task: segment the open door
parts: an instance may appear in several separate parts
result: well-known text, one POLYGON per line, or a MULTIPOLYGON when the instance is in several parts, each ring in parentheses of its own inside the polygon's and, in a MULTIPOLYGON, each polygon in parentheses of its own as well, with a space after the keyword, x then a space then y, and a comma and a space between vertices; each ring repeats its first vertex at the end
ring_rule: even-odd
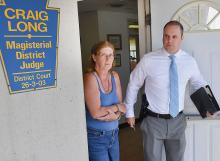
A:
MULTIPOLYGON (((210 85, 213 91, 218 102, 220 101, 220 91, 218 90, 220 87, 220 77, 218 73, 220 66, 218 60, 220 60, 220 47, 218 42, 220 42, 220 17, 218 7, 216 7, 220 5, 220 0, 218 4, 205 1, 194 1, 190 2, 186 0, 181 1, 181 4, 174 0, 170 0, 165 2, 159 0, 155 0, 151 2, 152 32, 152 48, 155 49, 162 47, 162 37, 163 27, 167 21, 172 20, 176 20, 180 21, 183 25, 185 30, 183 43, 182 45, 182 49, 187 51, 193 55, 196 59, 201 72, 204 77, 210 85), (160 7, 163 6, 163 9, 160 7)), ((185 114, 199 114, 196 110, 189 97, 188 89, 186 92, 185 105, 185 114)))
MULTIPOLYGON (((220 102, 220 77, 219 73, 220 65, 219 61, 220 59, 220 16, 219 12, 220 0, 208 1, 192 1, 184 0, 180 1, 172 0, 168 0, 164 1, 160 0, 152 0, 150 4, 151 11, 152 49, 154 50, 162 47, 162 42, 163 26, 170 20, 179 20, 183 24, 185 29, 184 38, 182 49, 187 51, 193 55, 196 59, 201 72, 204 77, 210 85, 215 96, 218 102, 220 102)), ((214 120, 205 120, 195 119, 195 117, 190 117, 187 123, 188 125, 186 131, 186 142, 187 142, 185 154, 185 161, 218 161, 220 157, 219 151, 215 150, 219 148, 219 144, 215 144, 219 141, 218 136, 220 133, 219 127, 220 123, 218 119, 214 120)), ((186 90, 185 105, 185 109, 184 113, 189 114, 197 114, 197 112, 189 97, 189 93, 186 90)))

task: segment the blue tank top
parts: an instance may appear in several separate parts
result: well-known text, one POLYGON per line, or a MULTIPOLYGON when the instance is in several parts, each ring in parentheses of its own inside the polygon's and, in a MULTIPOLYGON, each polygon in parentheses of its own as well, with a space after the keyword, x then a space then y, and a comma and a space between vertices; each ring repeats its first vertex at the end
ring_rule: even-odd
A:
MULTIPOLYGON (((98 80, 99 79, 97 75, 94 73, 95 76, 98 84, 100 95, 100 99, 102 108, 109 108, 104 106, 110 106, 119 103, 119 100, 116 91, 116 83, 113 75, 111 75, 112 88, 111 92, 107 93, 104 93, 101 88, 101 85, 98 80)), ((87 128, 97 129, 102 130, 107 130, 105 131, 112 130, 118 128, 118 120, 112 121, 102 121, 94 119, 92 117, 86 107, 86 114, 87 128)))

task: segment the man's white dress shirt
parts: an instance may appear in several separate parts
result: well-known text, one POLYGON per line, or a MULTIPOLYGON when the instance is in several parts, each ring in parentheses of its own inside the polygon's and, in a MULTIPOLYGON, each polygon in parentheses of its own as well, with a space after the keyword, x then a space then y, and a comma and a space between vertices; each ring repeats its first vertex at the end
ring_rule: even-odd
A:
MULTIPOLYGON (((126 107, 127 108, 126 117, 134 117, 134 105, 137 99, 137 94, 139 90, 145 82, 145 88, 144 88, 147 99, 149 103, 149 107, 148 108, 152 111, 156 113, 165 114, 169 114, 170 89, 169 76, 169 69, 171 61, 169 57, 171 55, 163 48, 145 55, 140 61, 132 72, 130 76, 129 84, 128 84, 125 101, 126 107)), ((179 91, 179 111, 182 111, 184 107, 184 100, 185 90, 188 80, 193 90, 194 91, 207 84, 201 75, 196 62, 194 58, 190 55, 182 50, 179 50, 176 54, 175 52, 177 66, 179 91)))

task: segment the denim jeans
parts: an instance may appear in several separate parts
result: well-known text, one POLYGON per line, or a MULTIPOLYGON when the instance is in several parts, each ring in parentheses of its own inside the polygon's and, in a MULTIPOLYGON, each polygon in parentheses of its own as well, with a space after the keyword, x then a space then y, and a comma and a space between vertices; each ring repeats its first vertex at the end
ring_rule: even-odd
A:
POLYGON ((114 130, 108 131, 102 131, 95 129, 89 129, 87 128, 88 143, 89 153, 89 161, 119 161, 119 149, 118 132, 118 128, 114 130))

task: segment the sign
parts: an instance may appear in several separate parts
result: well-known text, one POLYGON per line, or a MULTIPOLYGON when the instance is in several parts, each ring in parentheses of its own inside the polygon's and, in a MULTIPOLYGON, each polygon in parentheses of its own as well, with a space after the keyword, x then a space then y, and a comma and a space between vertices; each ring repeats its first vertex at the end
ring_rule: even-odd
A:
POLYGON ((59 13, 59 9, 55 8, 49 8, 47 0, 0 0, 0 56, 2 64, 5 74, 10 93, 14 93, 23 92, 54 87, 56 87, 57 54, 58 46, 58 33, 59 13))

